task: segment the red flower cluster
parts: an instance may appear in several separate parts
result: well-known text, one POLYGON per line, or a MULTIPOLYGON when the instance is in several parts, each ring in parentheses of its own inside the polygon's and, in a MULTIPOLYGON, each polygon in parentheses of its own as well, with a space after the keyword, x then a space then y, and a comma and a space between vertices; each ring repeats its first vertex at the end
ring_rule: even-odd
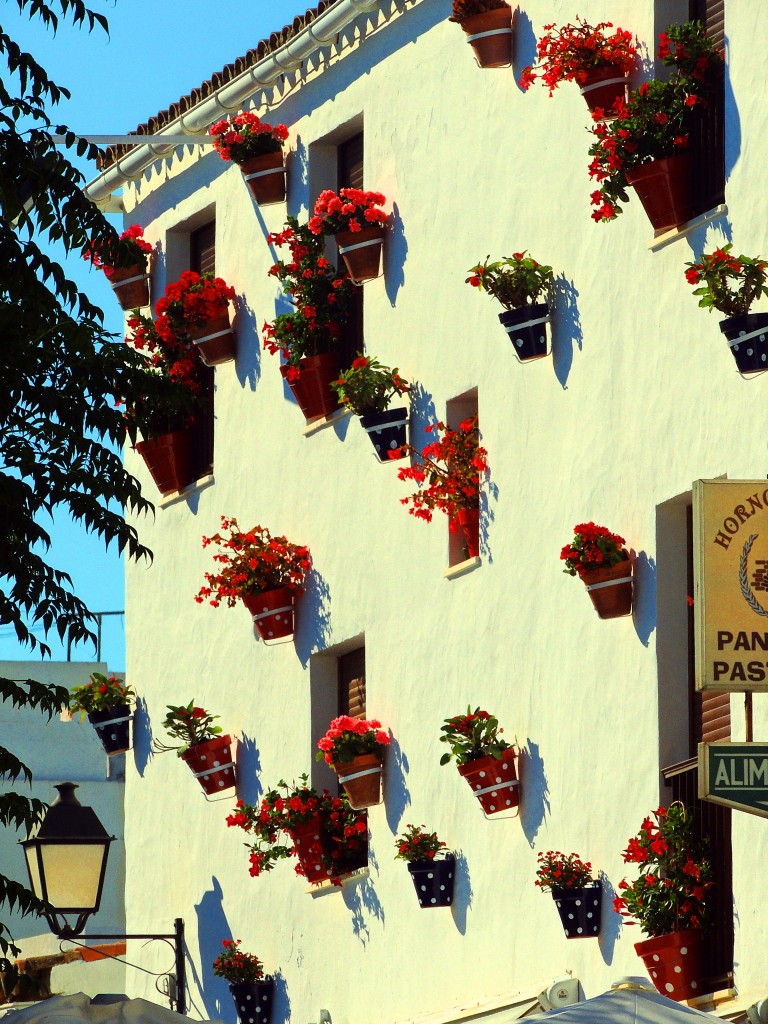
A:
POLYGON ((258 525, 246 532, 240 531, 236 518, 221 516, 222 533, 202 538, 203 548, 213 543, 220 551, 212 556, 220 567, 217 573, 204 573, 207 584, 201 588, 195 599, 198 604, 207 599, 213 607, 218 607, 224 599, 229 607, 234 607, 240 595, 260 592, 281 587, 288 587, 296 592, 301 590, 305 576, 311 565, 310 553, 307 547, 291 543, 283 536, 273 537, 266 528, 258 525))
POLYGON ((357 756, 372 753, 382 756, 384 747, 390 744, 390 736, 382 730, 381 723, 377 720, 368 720, 344 715, 332 720, 326 733, 317 743, 320 752, 316 756, 317 760, 324 759, 329 765, 351 761, 357 756))
POLYGON ((407 824, 405 833, 396 839, 395 844, 397 851, 394 859, 402 859, 408 862, 422 862, 434 860, 436 856, 446 849, 446 844, 440 840, 435 832, 431 833, 424 831, 424 826, 417 827, 411 824, 407 824))
POLYGON ((128 318, 127 327, 130 333, 125 338, 126 343, 143 354, 154 371, 163 375, 171 380, 184 385, 191 392, 195 394, 199 392, 200 386, 198 373, 200 364, 195 346, 183 330, 178 330, 167 316, 161 316, 154 323, 151 318, 143 314, 135 313, 128 318))
POLYGON ((222 940, 223 950, 212 963, 214 975, 224 978, 231 984, 251 984, 261 981, 264 977, 263 964, 255 955, 241 951, 239 947, 242 940, 222 940))
POLYGON ((125 243, 114 252, 123 254, 123 258, 119 264, 104 263, 104 247, 97 242, 93 242, 83 250, 83 259, 90 261, 98 269, 102 269, 108 279, 112 277, 117 266, 129 266, 136 263, 142 271, 146 271, 148 264, 148 257, 152 250, 152 246, 143 237, 143 230, 140 225, 136 224, 126 229, 119 237, 119 241, 125 243))
POLYGON ((209 133, 215 139, 214 147, 223 160, 239 163, 253 157, 280 150, 288 137, 288 129, 283 123, 273 126, 263 121, 254 113, 246 111, 221 120, 210 126, 209 133))
POLYGON ((335 234, 341 231, 359 232, 364 228, 384 223, 388 216, 380 207, 387 199, 381 193, 351 188, 342 188, 338 195, 331 190, 326 190, 321 193, 315 204, 313 217, 308 222, 309 229, 314 235, 327 234, 335 234))
POLYGON ((538 76, 549 90, 550 98, 561 81, 575 81, 580 85, 584 84, 590 71, 606 67, 615 68, 618 75, 629 75, 637 56, 638 48, 630 32, 619 28, 609 34, 605 30, 615 28, 611 22, 603 22, 593 26, 577 16, 575 25, 570 23, 558 29, 555 25, 544 25, 545 33, 537 42, 538 74, 529 66, 522 70, 520 85, 526 92, 538 76))
POLYGON ((572 853, 566 855, 559 851, 539 852, 537 859, 539 863, 535 885, 545 892, 555 889, 579 889, 589 886, 594 882, 591 863, 582 861, 578 854, 572 853))
POLYGON ((413 495, 400 499, 402 504, 411 506, 408 512, 430 523, 435 508, 449 516, 451 532, 458 530, 457 515, 461 509, 469 509, 478 507, 480 488, 480 474, 487 471, 486 450, 479 445, 479 431, 477 417, 472 417, 462 422, 455 431, 441 422, 427 427, 426 432, 442 432, 442 437, 424 447, 421 453, 409 445, 390 453, 390 457, 400 457, 402 452, 409 453, 419 461, 398 471, 399 480, 414 480, 422 488, 413 495))
POLYGON ((156 309, 161 318, 166 317, 170 323, 170 328, 178 333, 183 332, 186 325, 204 322, 225 315, 229 304, 235 297, 235 290, 219 278, 210 273, 200 274, 194 271, 185 271, 177 282, 173 282, 167 285, 165 292, 157 304, 156 309))
POLYGON ((600 568, 609 568, 628 558, 623 548, 625 542, 623 538, 592 522, 575 525, 574 530, 575 536, 571 544, 566 545, 561 549, 560 559, 566 561, 566 567, 563 571, 573 576, 577 575, 581 576, 584 572, 600 568))

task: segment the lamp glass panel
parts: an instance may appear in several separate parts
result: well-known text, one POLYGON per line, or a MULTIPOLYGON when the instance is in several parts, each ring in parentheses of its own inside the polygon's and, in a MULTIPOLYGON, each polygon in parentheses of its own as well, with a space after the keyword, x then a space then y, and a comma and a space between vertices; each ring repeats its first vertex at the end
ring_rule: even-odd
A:
POLYGON ((43 845, 42 850, 43 869, 46 881, 48 900, 54 908, 95 908, 99 894, 102 861, 106 854, 104 842, 96 844, 57 844, 43 845))
POLYGON ((36 846, 29 846, 24 848, 32 891, 40 899, 44 898, 38 865, 36 846))

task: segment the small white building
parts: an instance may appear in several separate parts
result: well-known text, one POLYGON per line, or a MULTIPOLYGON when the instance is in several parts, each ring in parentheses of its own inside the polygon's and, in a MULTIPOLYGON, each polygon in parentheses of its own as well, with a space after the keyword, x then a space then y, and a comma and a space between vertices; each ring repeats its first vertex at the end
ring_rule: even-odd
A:
MULTIPOLYGON (((112 154, 88 193, 106 205, 121 186, 126 225, 139 223, 160 254, 151 283, 155 299, 185 268, 212 268, 236 289, 237 361, 215 369, 212 473, 138 524, 155 562, 126 568, 127 677, 146 702, 152 736, 161 739, 166 704, 203 704, 238 741, 239 796, 252 803, 275 782, 309 772, 319 786, 329 779, 314 759, 316 741, 338 709, 338 687, 352 656, 364 665, 365 711, 393 732, 381 805, 369 810, 369 875, 320 899, 286 865, 251 879, 243 833, 224 824, 235 798, 206 801, 186 765, 168 753, 126 770, 126 929, 136 933, 186 919, 192 1014, 235 1019, 226 984, 210 970, 223 938, 237 938, 280 977, 274 1021, 317 1022, 322 1007, 336 1024, 456 1020, 461 1006, 526 1003, 552 979, 571 972, 591 997, 622 975, 643 973, 632 944, 642 936, 611 911, 611 892, 630 871, 621 854, 649 811, 678 797, 698 806, 694 755, 703 717, 691 680, 691 481, 721 477, 755 479, 766 473, 765 376, 743 381, 713 317, 698 307, 684 276, 685 263, 732 238, 735 252, 764 253, 765 106, 757 79, 768 37, 761 4, 729 2, 725 7, 725 202, 709 202, 691 224, 656 237, 636 197, 611 225, 591 220, 587 110, 576 86, 522 92, 516 81, 546 23, 568 21, 577 11, 559 0, 527 0, 516 12, 514 66, 480 70, 446 0, 334 0, 296 21, 291 39, 273 37, 144 126, 145 132, 200 133, 226 112, 246 108, 290 129, 287 204, 256 206, 238 169, 204 146, 143 144, 112 154), (379 464, 360 425, 343 415, 308 428, 260 338, 261 325, 285 307, 269 270, 277 255, 266 242, 291 213, 305 220, 321 190, 354 180, 385 194, 392 214, 381 278, 363 287, 363 348, 413 381, 410 436, 421 447, 429 422, 477 413, 491 470, 482 495, 480 558, 465 565, 443 518, 427 525, 407 515, 396 465, 379 464), (222 513, 310 546, 314 566, 293 643, 270 647, 255 641, 246 609, 214 609, 193 600, 212 562, 200 539, 216 531, 222 513), (520 365, 488 299, 465 284, 468 267, 523 250, 555 268, 551 357, 520 365), (469 706, 489 709, 520 747, 520 815, 486 819, 454 767, 440 767, 440 725, 469 706), (596 616, 581 583, 563 574, 559 554, 577 524, 591 519, 626 537, 635 565, 633 616, 604 622, 596 616), (538 851, 577 851, 605 876, 606 902, 599 939, 567 941, 551 901, 533 886, 538 851), (458 892, 452 910, 421 911, 393 841, 409 822, 435 830, 459 856, 458 892)), ((722 879, 709 951, 712 987, 766 995, 765 864, 768 835, 763 819, 705 804, 699 811, 722 879)), ((652 56, 659 30, 690 15, 688 0, 583 0, 577 12, 593 24, 607 17, 637 35, 652 56)), ((744 739, 741 697, 718 699, 720 736, 744 739)), ((131 995, 152 995, 153 980, 134 972, 126 980, 131 995)), ((126 463, 153 494, 153 483, 140 459, 128 450, 126 463)), ((766 733, 766 710, 759 694, 754 701, 755 737, 766 733)))

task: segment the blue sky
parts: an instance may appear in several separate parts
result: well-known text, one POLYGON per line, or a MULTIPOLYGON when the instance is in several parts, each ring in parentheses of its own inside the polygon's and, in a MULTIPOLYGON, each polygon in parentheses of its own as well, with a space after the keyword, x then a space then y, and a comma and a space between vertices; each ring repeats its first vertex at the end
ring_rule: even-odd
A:
MULTIPOLYGON (((108 37, 98 26, 91 34, 62 21, 55 35, 40 22, 20 13, 14 0, 5 0, 2 10, 3 30, 38 61, 57 84, 68 88, 73 97, 50 112, 54 123, 63 123, 79 134, 111 134, 128 132, 188 92, 308 8, 298 0, 228 0, 214 7, 209 0, 90 0, 91 9, 106 16, 111 27, 108 37)), ((76 593, 95 611, 116 611, 124 609, 122 560, 114 552, 106 553, 100 540, 88 536, 65 516, 59 516, 49 527, 53 542, 48 561, 72 576, 76 593)), ((78 257, 66 262, 66 271, 105 312, 105 327, 119 336, 123 329, 123 317, 101 272, 93 272, 78 257)), ((126 664, 122 616, 110 616, 103 619, 102 656, 112 670, 122 670, 126 664)), ((0 660, 37 658, 37 654, 19 646, 11 627, 0 627, 0 660)), ((72 660, 90 660, 96 655, 90 644, 72 650, 72 660)), ((48 638, 54 660, 67 657, 54 632, 48 638)), ((88 180, 94 177, 97 169, 82 162, 78 164, 88 180)))

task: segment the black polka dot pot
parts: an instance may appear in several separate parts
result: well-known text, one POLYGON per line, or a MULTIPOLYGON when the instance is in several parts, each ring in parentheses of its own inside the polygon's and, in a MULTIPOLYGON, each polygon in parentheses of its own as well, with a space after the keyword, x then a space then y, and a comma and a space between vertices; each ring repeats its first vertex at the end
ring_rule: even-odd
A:
POLYGON ((130 705, 122 704, 107 710, 88 713, 88 719, 94 727, 105 750, 108 755, 123 753, 130 748, 130 732, 131 712, 130 705))
POLYGON ((409 862, 407 866, 411 875, 421 909, 427 909, 437 907, 448 907, 452 905, 453 900, 455 876, 455 858, 453 854, 447 854, 444 859, 424 862, 409 862))
POLYGON ((366 431, 373 444, 380 462, 394 461, 390 458, 390 453, 397 453, 395 458, 402 458, 400 451, 406 442, 406 433, 408 412, 405 408, 387 409, 383 412, 372 412, 360 417, 361 424, 366 431))
POLYGON ((675 1001, 687 1000, 702 994, 702 932, 696 928, 657 936, 635 943, 635 950, 642 959, 645 967, 657 990, 662 994, 675 1001))
POLYGON ((768 370, 768 313, 756 313, 726 318, 720 322, 720 330, 724 334, 736 362, 739 374, 750 375, 768 370))
POLYGON ((235 1003, 238 1017, 241 1024, 268 1024, 271 1020, 274 995, 274 980, 266 977, 262 982, 235 984, 229 986, 235 1003))
POLYGON ((559 914, 567 938, 572 939, 596 937, 600 932, 602 897, 602 885, 598 882, 593 886, 576 889, 557 888, 552 890, 552 896, 559 914))
POLYGON ((549 306, 544 303, 538 303, 503 312, 499 316, 499 320, 507 332, 516 356, 522 362, 538 359, 548 354, 547 323, 549 319, 549 306))

